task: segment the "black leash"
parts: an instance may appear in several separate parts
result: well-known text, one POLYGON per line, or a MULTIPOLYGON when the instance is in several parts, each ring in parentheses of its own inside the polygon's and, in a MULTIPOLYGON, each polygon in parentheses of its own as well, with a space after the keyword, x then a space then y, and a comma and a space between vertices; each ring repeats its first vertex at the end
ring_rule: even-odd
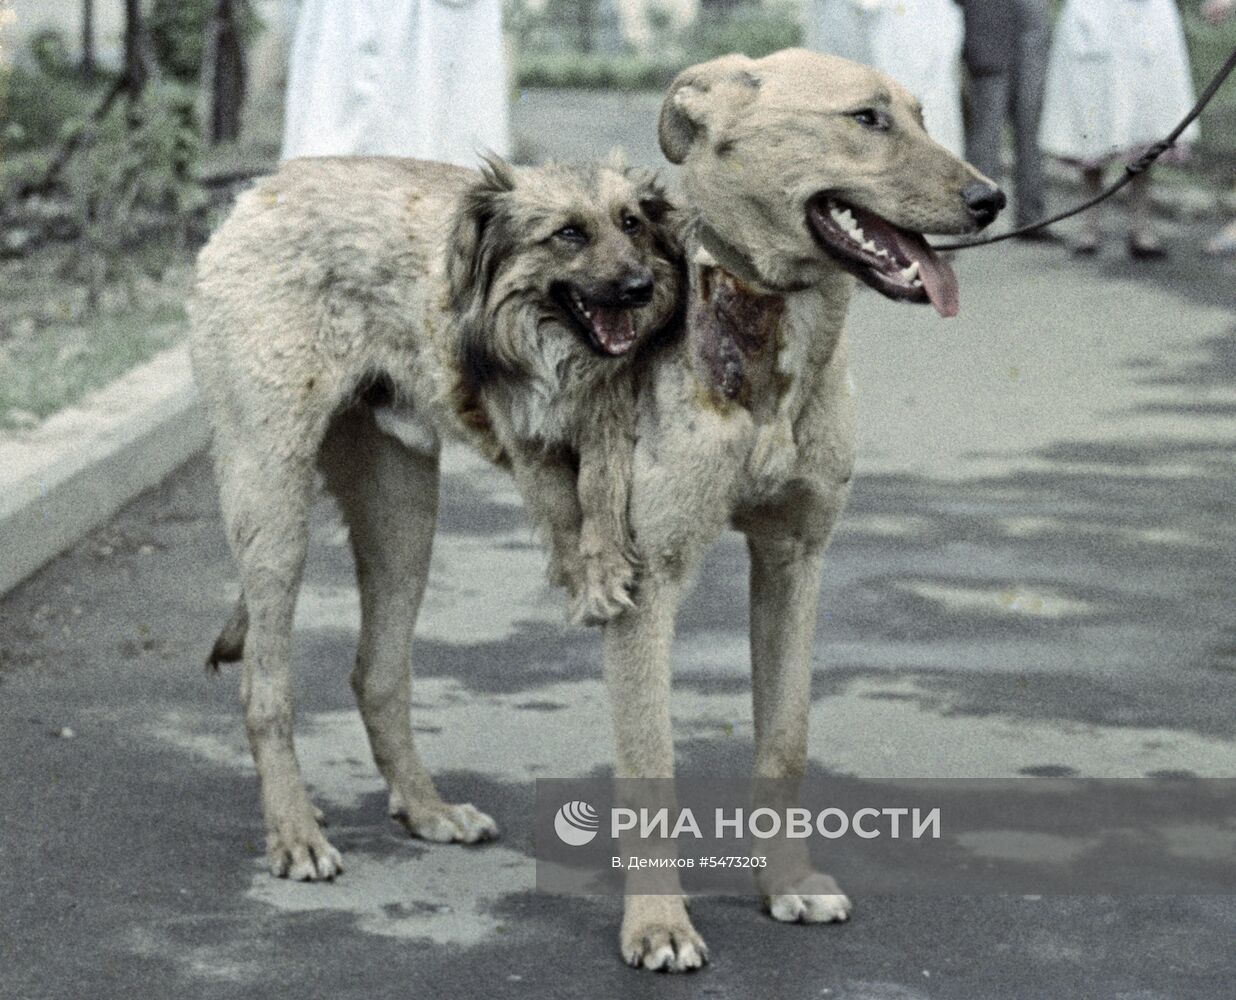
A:
POLYGON ((993 236, 973 241, 938 244, 932 244, 933 249, 951 251, 989 245, 1040 230, 1088 210, 1114 195, 1139 175, 1148 170, 1161 155, 1173 146, 1188 126, 1194 122, 1236 67, 1236 49, 1233 49, 1222 68, 1214 76, 1192 109, 1166 138, 1152 145, 1138 158, 1125 166, 1124 171, 1117 181, 1096 196, 1073 208, 1035 223, 993 236))

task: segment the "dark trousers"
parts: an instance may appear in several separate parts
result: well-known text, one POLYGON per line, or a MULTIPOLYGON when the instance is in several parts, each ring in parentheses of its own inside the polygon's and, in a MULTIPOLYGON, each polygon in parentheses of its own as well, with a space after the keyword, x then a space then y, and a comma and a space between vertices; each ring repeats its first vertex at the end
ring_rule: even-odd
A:
POLYGON ((1038 135, 1051 33, 1048 0, 971 0, 965 5, 967 34, 965 56, 969 74, 969 121, 967 127, 967 158, 986 175, 999 182, 1001 171, 1000 157, 1006 121, 1011 122, 1015 160, 1015 217, 1018 226, 1039 220, 1045 213, 1044 184, 1038 135))

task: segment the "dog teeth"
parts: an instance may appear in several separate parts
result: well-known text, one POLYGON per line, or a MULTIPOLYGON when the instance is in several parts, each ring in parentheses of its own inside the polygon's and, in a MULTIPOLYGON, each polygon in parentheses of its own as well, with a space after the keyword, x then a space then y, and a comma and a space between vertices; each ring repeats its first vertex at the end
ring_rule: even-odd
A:
POLYGON ((857 223, 850 209, 840 209, 833 207, 830 211, 831 216, 841 229, 854 241, 861 244, 865 240, 865 235, 862 229, 857 223))
POLYGON ((900 271, 901 277, 908 282, 915 283, 922 283, 917 281, 919 270, 919 262, 916 261, 900 271))
POLYGON ((919 288, 923 287, 923 282, 919 279, 914 279, 912 282, 912 287, 919 288))
POLYGON ((590 321, 593 318, 591 312, 586 308, 582 299, 579 295, 572 293, 572 302, 581 314, 590 321))
POLYGON ((834 220, 838 222, 843 228, 850 229, 854 224, 853 215, 849 209, 839 209, 834 206, 831 210, 831 214, 834 220))
POLYGON ((875 254, 877 250, 877 245, 872 240, 868 240, 862 243, 862 249, 875 254))

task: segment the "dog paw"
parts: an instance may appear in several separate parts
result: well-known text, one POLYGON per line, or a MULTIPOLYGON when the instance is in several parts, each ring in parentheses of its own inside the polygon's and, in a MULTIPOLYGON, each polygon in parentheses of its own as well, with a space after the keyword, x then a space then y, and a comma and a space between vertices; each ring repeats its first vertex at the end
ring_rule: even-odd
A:
POLYGON ((794 891, 765 896, 765 904, 771 916, 778 921, 789 923, 820 923, 843 922, 849 918, 853 905, 831 877, 820 873, 813 873, 794 886, 794 891))
POLYGON ((455 843, 474 844, 496 839, 499 833, 497 825, 493 819, 469 803, 457 804, 435 803, 414 803, 405 806, 392 796, 391 815, 402 823, 412 836, 436 843, 455 843))
POLYGON ((304 824, 300 829, 293 825, 281 830, 267 834, 267 859, 272 875, 297 881, 330 881, 343 872, 342 855, 326 839, 315 825, 304 824))
POLYGON ((627 560, 620 555, 585 557, 582 578, 573 589, 574 596, 571 605, 571 619, 577 623, 587 625, 602 625, 614 619, 636 605, 632 596, 635 585, 635 570, 627 560))
POLYGON ((690 922, 683 895, 636 895, 627 897, 620 939, 621 952, 625 961, 633 967, 665 972, 690 972, 703 966, 708 960, 707 946, 690 922))
POLYGON ((707 962, 707 948, 702 938, 688 922, 662 924, 653 922, 623 932, 621 943, 622 954, 625 961, 633 967, 665 972, 685 972, 697 970, 707 962))

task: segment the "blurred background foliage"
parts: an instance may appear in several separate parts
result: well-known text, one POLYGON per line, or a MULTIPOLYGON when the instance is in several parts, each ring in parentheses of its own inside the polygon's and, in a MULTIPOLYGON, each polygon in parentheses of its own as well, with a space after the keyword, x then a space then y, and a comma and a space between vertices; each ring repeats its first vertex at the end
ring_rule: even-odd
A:
MULTIPOLYGON (((518 83, 525 87, 643 90, 663 88, 684 66, 732 51, 757 57, 801 42, 801 17, 806 0, 724 0, 702 3, 693 21, 680 26, 667 8, 650 3, 646 15, 652 44, 638 47, 622 41, 609 4, 598 0, 546 0, 542 6, 525 0, 506 0, 507 24, 516 41, 518 83)), ((1200 0, 1179 0, 1198 89, 1202 88, 1236 45, 1236 17, 1216 28, 1199 17, 1200 0)), ((1202 147, 1207 165, 1222 170, 1236 169, 1236 82, 1228 82, 1204 115, 1202 147)))
MULTIPOLYGON (((702 0, 693 18, 684 23, 665 1, 650 0, 644 11, 646 41, 638 45, 623 37, 612 0, 505 0, 506 25, 513 42, 516 78, 520 87, 650 90, 662 89, 683 66, 732 51, 757 57, 801 41, 802 0, 702 0)), ((27 43, 29 51, 13 60, 0 85, 0 170, 22 153, 56 141, 95 106, 108 83, 108 73, 82 74, 79 40, 55 31, 42 31, 27 43)), ((208 20, 217 0, 147 0, 145 30, 151 54, 163 76, 192 87, 199 84, 208 20)), ((1201 0, 1180 0, 1195 73, 1200 87, 1236 44, 1236 18, 1217 28, 1202 21, 1197 12, 1201 0)), ((1209 152, 1236 159, 1236 85, 1228 84, 1205 115, 1203 147, 1209 152)), ((238 7, 241 37, 247 44, 262 31, 261 21, 248 3, 238 7)))
MULTIPOLYGON (((179 334, 194 251, 251 175, 271 169, 279 152, 286 36, 279 31, 286 0, 55 0, 57 15, 38 19, 65 28, 22 34, 21 50, 0 57, 0 286, 0 428, 29 425, 165 346, 179 334), (118 24, 130 24, 140 20, 137 44, 119 49, 118 24), (86 27, 89 12, 111 18, 97 40, 86 27), (263 81, 250 89, 246 63, 251 61, 263 81), (231 118, 220 122, 219 107, 231 108, 231 118)), ((504 0, 517 87, 660 91, 686 65, 733 51, 756 57, 801 42, 802 0, 646 0, 636 33, 619 21, 618 2, 633 6, 637 0, 504 0)), ((1196 188, 1199 174, 1228 187, 1236 175, 1236 82, 1229 82, 1203 117, 1202 155, 1187 169, 1160 168, 1155 176, 1214 206, 1218 188, 1196 188)), ((1197 83, 1201 87, 1236 44, 1236 17, 1218 28, 1201 21, 1198 0, 1180 0, 1197 83)))
POLYGON ((693 20, 680 26, 669 10, 652 2, 645 13, 652 45, 638 47, 623 41, 609 6, 596 0, 547 0, 539 10, 524 0, 507 0, 507 25, 516 42, 518 80, 522 86, 567 87, 594 89, 661 89, 682 67, 734 51, 757 57, 801 43, 801 4, 786 0, 722 3, 702 6, 693 20))

